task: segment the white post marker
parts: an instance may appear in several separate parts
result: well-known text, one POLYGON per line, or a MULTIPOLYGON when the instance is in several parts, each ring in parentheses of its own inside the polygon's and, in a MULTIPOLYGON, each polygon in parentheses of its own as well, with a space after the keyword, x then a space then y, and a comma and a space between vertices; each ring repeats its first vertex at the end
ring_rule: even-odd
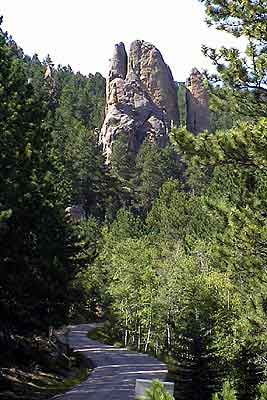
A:
MULTIPOLYGON (((135 393, 138 399, 140 396, 144 396, 145 392, 145 391, 151 387, 153 381, 152 380, 136 379, 135 393)), ((174 392, 174 383, 172 382, 166 382, 160 381, 164 386, 168 393, 173 396, 174 392)))

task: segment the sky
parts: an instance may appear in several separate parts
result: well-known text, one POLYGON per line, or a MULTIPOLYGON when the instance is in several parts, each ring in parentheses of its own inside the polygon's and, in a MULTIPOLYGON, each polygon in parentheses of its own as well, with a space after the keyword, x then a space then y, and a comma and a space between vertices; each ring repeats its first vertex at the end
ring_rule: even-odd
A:
POLYGON ((31 55, 37 53, 42 60, 49 53, 55 64, 70 65, 75 72, 79 71, 85 75, 98 72, 107 77, 109 60, 112 56, 114 45, 119 42, 123 41, 128 49, 131 42, 137 39, 144 40, 152 43, 161 51, 166 63, 171 67, 175 81, 185 81, 193 67, 211 70, 211 63, 201 52, 201 44, 213 47, 225 46, 229 47, 234 46, 243 49, 245 44, 226 33, 220 32, 206 26, 204 8, 197 0, 43 0, 0 0, 0 12, 4 17, 3 29, 8 31, 26 54, 31 55))

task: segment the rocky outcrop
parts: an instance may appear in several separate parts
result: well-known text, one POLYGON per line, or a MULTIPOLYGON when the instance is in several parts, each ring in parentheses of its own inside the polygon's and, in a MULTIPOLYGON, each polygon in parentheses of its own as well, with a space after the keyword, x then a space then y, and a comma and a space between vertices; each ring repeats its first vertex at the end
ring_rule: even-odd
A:
POLYGON ((208 97, 208 93, 203 81, 203 76, 195 67, 192 71, 187 83, 186 99, 187 117, 187 129, 191 132, 195 134, 199 134, 205 130, 209 130, 209 114, 208 97))
POLYGON ((115 45, 115 49, 114 52, 112 60, 111 58, 111 62, 108 80, 111 81, 116 78, 120 78, 125 79, 127 72, 127 55, 124 44, 122 42, 120 43, 115 45))
POLYGON ((109 163, 112 151, 112 145, 118 136, 123 134, 128 136, 128 145, 130 150, 137 153, 142 143, 147 137, 159 144, 161 147, 165 146, 168 140, 168 132, 173 124, 177 125, 179 121, 179 116, 177 100, 177 89, 170 70, 164 61, 161 54, 157 48, 151 44, 143 41, 134 41, 130 48, 129 56, 128 58, 123 43, 116 45, 114 54, 111 63, 107 83, 107 99, 106 114, 100 135, 100 143, 109 163))

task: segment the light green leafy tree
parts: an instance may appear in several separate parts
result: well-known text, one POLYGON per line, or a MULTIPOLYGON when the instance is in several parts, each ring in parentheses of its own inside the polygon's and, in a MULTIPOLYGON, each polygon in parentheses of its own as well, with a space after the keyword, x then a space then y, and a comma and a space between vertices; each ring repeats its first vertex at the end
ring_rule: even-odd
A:
POLYGON ((145 391, 145 395, 140 398, 140 400, 174 400, 174 397, 168 393, 163 384, 159 381, 156 380, 152 382, 151 387, 145 391))
POLYGON ((230 382, 226 381, 223 386, 223 388, 221 392, 219 393, 217 393, 212 396, 212 400, 237 400, 236 393, 230 382))

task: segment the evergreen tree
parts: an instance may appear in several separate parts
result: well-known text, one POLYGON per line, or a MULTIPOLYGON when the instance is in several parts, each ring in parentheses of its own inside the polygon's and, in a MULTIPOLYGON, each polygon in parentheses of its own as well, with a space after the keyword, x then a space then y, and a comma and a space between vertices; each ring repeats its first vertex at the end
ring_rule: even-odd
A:
POLYGON ((34 92, 33 87, 28 81, 23 60, 17 56, 4 34, 0 32, 0 86, 1 90, 0 121, 0 146, 1 150, 0 165, 0 208, 1 218, 0 253, 1 275, 1 316, 3 331, 7 334, 19 328, 20 331, 33 332, 33 329, 46 329, 49 325, 62 322, 67 317, 68 303, 68 286, 75 273, 73 265, 67 262, 64 252, 64 248, 68 233, 63 220, 63 210, 58 207, 58 195, 55 188, 53 160, 51 156, 51 134, 45 123, 48 110, 46 102, 38 99, 34 92))
POLYGON ((180 168, 176 153, 170 144, 163 149, 162 149, 155 143, 148 141, 146 141, 142 146, 138 154, 136 162, 136 168, 137 172, 135 184, 137 203, 138 207, 146 214, 150 209, 154 201, 158 196, 160 189, 164 182, 171 178, 177 178, 180 172, 180 168))
POLYGON ((125 193, 126 204, 130 202, 130 200, 133 195, 133 190, 134 190, 132 182, 136 172, 135 169, 135 155, 129 148, 128 138, 126 134, 121 133, 116 139, 113 144, 112 148, 111 165, 111 172, 114 177, 116 177, 125 193))
POLYGON ((232 104, 234 111, 245 118, 249 117, 256 121, 260 117, 267 116, 267 103, 266 99, 267 91, 266 87, 267 79, 267 65, 266 46, 267 42, 266 25, 266 1, 258 0, 252 1, 242 0, 238 2, 227 0, 201 0, 205 6, 209 25, 213 25, 218 29, 223 30, 232 34, 237 37, 243 36, 247 39, 248 43, 245 57, 241 55, 239 50, 234 48, 228 49, 224 47, 219 49, 210 49, 204 46, 204 54, 208 55, 216 66, 218 74, 216 80, 220 79, 225 85, 227 89, 228 104, 232 104))

